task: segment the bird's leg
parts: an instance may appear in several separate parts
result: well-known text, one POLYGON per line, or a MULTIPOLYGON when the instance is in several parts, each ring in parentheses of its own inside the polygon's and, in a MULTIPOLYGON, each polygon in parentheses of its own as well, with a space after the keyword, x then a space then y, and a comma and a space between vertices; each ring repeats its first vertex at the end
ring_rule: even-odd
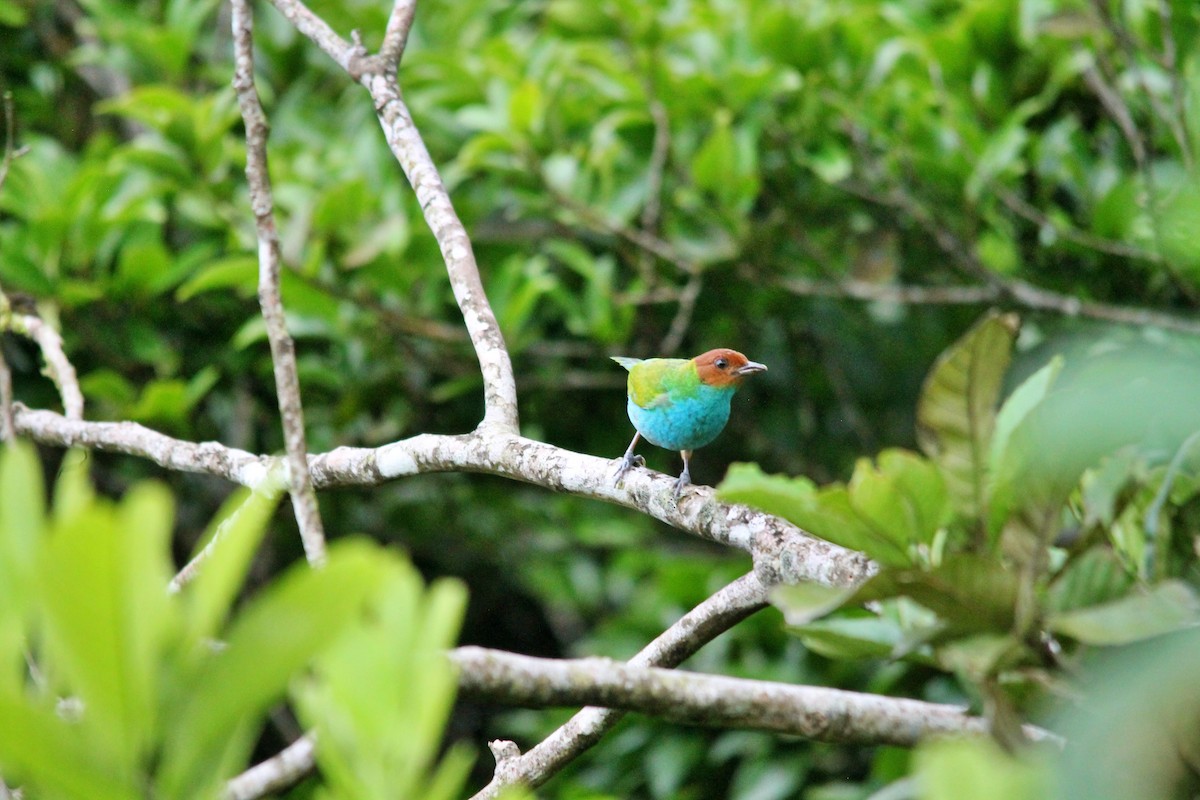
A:
POLYGON ((675 484, 674 491, 674 497, 678 499, 684 487, 691 484, 689 465, 690 458, 692 454, 692 450, 682 450, 680 453, 683 459, 684 467, 675 484))
POLYGON ((614 477, 614 483, 619 485, 625 474, 633 467, 641 467, 645 465, 645 459, 640 455, 635 454, 634 450, 641 436, 640 432, 635 432, 634 436, 619 464, 614 477))

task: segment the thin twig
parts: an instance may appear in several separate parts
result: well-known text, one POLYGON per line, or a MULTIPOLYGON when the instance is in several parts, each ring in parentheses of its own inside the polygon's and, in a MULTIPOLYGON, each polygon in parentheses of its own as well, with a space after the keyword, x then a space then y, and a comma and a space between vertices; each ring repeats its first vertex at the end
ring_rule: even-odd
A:
POLYGON ((250 768, 227 782, 223 794, 223 800, 255 800, 294 784, 315 767, 315 754, 316 738, 314 733, 308 733, 293 742, 274 756, 250 768))
POLYGON ((318 504, 306 460, 307 447, 295 354, 295 344, 288 331, 280 291, 281 253, 278 233, 275 222, 266 148, 269 126, 255 87, 253 72, 253 17, 248 0, 233 0, 232 22, 235 54, 234 86, 245 125, 247 153, 246 172, 259 243, 259 298, 270 344, 289 471, 289 487, 296 519, 309 564, 320 567, 325 561, 325 537, 318 504))
POLYGON ((1024 309, 1140 327, 1149 326, 1191 334, 1200 335, 1200 321, 1163 312, 1081 300, 1073 296, 1042 289, 1022 281, 1001 281, 985 286, 929 286, 898 284, 878 284, 854 280, 826 281, 791 277, 778 279, 777 285, 796 296, 823 296, 870 302, 879 301, 910 304, 951 305, 970 305, 1010 303, 1024 309))
POLYGON ((3 354, 3 344, 0 340, 0 442, 7 442, 13 439, 15 432, 13 417, 13 394, 11 373, 3 354))
POLYGON ((395 0, 392 11, 389 17, 379 54, 385 65, 385 68, 394 73, 397 69, 407 45, 408 38, 414 21, 416 6, 416 0, 395 0))
POLYGON ((1163 67, 1170 74, 1173 115, 1172 125, 1178 128, 1176 136, 1185 168, 1190 172, 1193 166, 1193 160, 1190 143, 1189 118, 1187 112, 1186 89, 1180 67, 1177 45, 1172 24, 1171 0, 1158 0, 1157 7, 1163 39, 1163 67))
POLYGON ((667 356, 678 352, 691 324, 694 315, 696 304, 703 287, 703 274, 698 272, 691 275, 680 294, 678 307, 667 332, 660 345, 660 352, 667 356))
POLYGON ((65 354, 61 337, 55 329, 37 316, 14 313, 6 297, 0 292, 0 331, 8 330, 30 338, 37 344, 46 364, 46 372, 58 389, 67 419, 80 421, 83 417, 84 401, 75 369, 65 354))
POLYGON ((511 361, 497 320, 485 294, 470 239, 450 200, 448 192, 402 98, 394 71, 389 72, 382 60, 367 57, 361 47, 342 38, 300 0, 272 0, 273 5, 302 33, 315 43, 353 78, 366 88, 371 96, 388 144, 414 190, 427 224, 438 242, 454 294, 479 361, 484 384, 485 415, 481 425, 513 433, 519 429, 516 384, 511 361))
MULTIPOLYGON (((636 666, 601 658, 558 660, 531 657, 477 647, 460 647, 450 652, 451 661, 460 669, 459 694, 522 707, 554 707, 583 703, 638 712, 683 724, 771 731, 820 741, 910 747, 927 738, 940 735, 985 734, 990 730, 986 719, 968 715, 963 707, 823 687, 788 684, 636 666)), ((1061 741, 1054 734, 1027 724, 1023 730, 1032 741, 1061 741)))
MULTIPOLYGON (((492 750, 497 756, 497 767, 493 780, 470 800, 483 800, 496 797, 504 787, 519 783, 536 788, 593 745, 625 715, 623 711, 587 706, 526 753, 520 754, 515 743, 492 742, 492 750)), ((767 590, 753 572, 734 581, 707 599, 681 618, 626 663, 634 666, 676 667, 713 639, 765 606, 767 590)))

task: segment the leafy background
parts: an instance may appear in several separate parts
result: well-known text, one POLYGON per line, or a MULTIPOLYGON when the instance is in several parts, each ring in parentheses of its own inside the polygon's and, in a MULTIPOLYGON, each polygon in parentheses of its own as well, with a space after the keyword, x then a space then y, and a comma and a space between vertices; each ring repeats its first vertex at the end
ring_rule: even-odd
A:
MULTIPOLYGON (((727 433, 694 459, 696 482, 716 484, 734 459, 823 484, 850 479, 857 461, 894 447, 917 448, 918 396, 933 362, 981 316, 983 306, 853 300, 814 293, 814 287, 993 287, 1001 301, 1026 284, 1068 297, 1193 317, 1200 290, 1200 11, 1186 0, 1116 2, 1072 0, 709 2, 422 2, 401 77, 407 100, 469 231, 517 370, 524 434, 583 452, 619 456, 627 442, 622 373, 606 356, 686 355, 730 345, 771 367, 739 393, 727 433)), ((264 330, 255 303, 254 231, 241 170, 245 156, 231 78, 228 7, 214 1, 0 2, 0 79, 15 101, 18 142, 28 147, 0 191, 0 285, 60 325, 94 419, 133 419, 178 436, 268 453, 282 449, 264 330)), ((258 9, 258 84, 273 125, 269 149, 285 259, 284 300, 297 344, 311 448, 380 444, 414 433, 466 431, 480 418, 480 380, 431 235, 382 137, 368 98, 266 5, 258 9)), ((374 490, 324 493, 321 510, 335 539, 357 532, 403 547, 426 577, 457 576, 470 590, 461 640, 535 654, 627 656, 749 565, 744 559, 623 511, 489 478, 446 474, 413 478, 374 490)), ((752 733, 683 730, 634 719, 547 788, 554 797, 861 798, 911 769, 908 752, 818 745, 752 733)), ((1196 339, 1155 326, 1109 327, 1028 308, 996 400, 1062 353, 1059 387, 1076 385, 1045 424, 1087 468, 1121 445, 1053 424, 1117 407, 1128 411, 1109 427, 1138 444, 1154 438, 1136 424, 1187 405, 1196 339)), ((692 669, 976 703, 978 684, 931 664, 821 646, 785 632, 781 614, 769 609, 712 644, 690 662, 692 669)), ((1195 508, 1182 481, 1164 515, 1174 556, 1146 564, 1144 518, 1181 439, 1175 430, 1091 479, 1094 516, 1130 581, 1195 583, 1195 508)), ((173 544, 182 559, 227 495, 220 481, 160 474, 178 499, 173 544)), ((460 706, 451 724, 452 738, 537 740, 555 715, 460 706)), ((377 46, 386 2, 313 3, 335 28, 377 46)), ((3 339, 22 402, 53 407, 55 395, 27 341, 3 339)), ((262 583, 301 555, 287 514, 279 513, 251 574, 262 583)), ((137 460, 93 454, 90 470, 102 493, 120 494, 153 471, 137 460)), ((648 451, 650 466, 673 473, 674 456, 648 451)), ((269 732, 259 755, 279 749, 269 732)))

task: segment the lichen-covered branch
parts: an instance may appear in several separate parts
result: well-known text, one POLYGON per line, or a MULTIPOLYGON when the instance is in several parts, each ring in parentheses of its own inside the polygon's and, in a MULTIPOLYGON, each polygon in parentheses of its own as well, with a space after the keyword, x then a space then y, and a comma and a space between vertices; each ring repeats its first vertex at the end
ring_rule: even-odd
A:
MULTIPOLYGON (((488 800, 495 797, 507 786, 518 783, 536 788, 593 745, 624 716, 624 712, 610 708, 586 707, 523 755, 513 742, 494 742, 489 745, 498 762, 492 781, 470 800, 488 800)), ((765 606, 768 590, 753 572, 736 580, 707 599, 672 625, 626 663, 635 666, 676 667, 714 638, 765 606)))
POLYGON ((232 24, 235 54, 235 75, 233 83, 245 124, 247 149, 246 172, 259 243, 259 274, 258 295, 269 341, 287 456, 289 488, 300 534, 308 561, 316 567, 325 562, 325 537, 317 500, 307 465, 307 446, 294 343, 287 327, 280 289, 282 256, 275 219, 266 148, 269 126, 258 96, 253 74, 253 18, 249 0, 233 0, 232 24))
MULTIPOLYGON (((836 586, 856 585, 874 573, 875 565, 864 555, 815 538, 785 520, 743 506, 718 502, 710 487, 691 486, 677 502, 672 496, 673 478, 644 468, 629 472, 621 486, 614 486, 610 476, 613 461, 575 452, 526 438, 487 429, 458 436, 423 434, 378 448, 340 448, 308 458, 314 487, 375 485, 400 477, 425 473, 459 471, 495 474, 551 489, 613 503, 640 511, 678 529, 752 554, 757 577, 768 585, 809 581, 836 586)), ((13 407, 16 432, 43 443, 69 447, 78 446, 145 457, 165 468, 216 475, 253 488, 267 479, 274 460, 210 442, 198 444, 177 440, 132 422, 110 423, 74 421, 50 411, 29 409, 18 403, 13 407)))
MULTIPOLYGON (((636 666, 601 658, 558 660, 531 657, 476 647, 462 647, 450 652, 451 661, 460 669, 460 692, 466 696, 525 707, 554 707, 585 703, 633 711, 684 724, 770 731, 822 741, 874 745, 913 746, 930 736, 950 734, 987 734, 988 722, 956 706, 821 687, 778 683, 636 666)), ((1024 731, 1033 740, 1053 740, 1055 735, 1028 725, 1024 731)))

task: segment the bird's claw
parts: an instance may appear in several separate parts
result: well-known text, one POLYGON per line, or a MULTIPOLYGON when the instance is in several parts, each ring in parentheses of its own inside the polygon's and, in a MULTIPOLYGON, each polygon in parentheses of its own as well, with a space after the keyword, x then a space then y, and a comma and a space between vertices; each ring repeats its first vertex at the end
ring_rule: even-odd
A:
POLYGON ((677 501, 680 497, 682 492, 685 487, 691 485, 690 475, 685 473, 680 475, 674 483, 673 498, 677 501))
POLYGON ((646 463, 644 457, 639 454, 631 456, 625 456, 618 460, 618 465, 614 475, 614 484, 619 485, 628 471, 635 467, 644 467, 646 463))

